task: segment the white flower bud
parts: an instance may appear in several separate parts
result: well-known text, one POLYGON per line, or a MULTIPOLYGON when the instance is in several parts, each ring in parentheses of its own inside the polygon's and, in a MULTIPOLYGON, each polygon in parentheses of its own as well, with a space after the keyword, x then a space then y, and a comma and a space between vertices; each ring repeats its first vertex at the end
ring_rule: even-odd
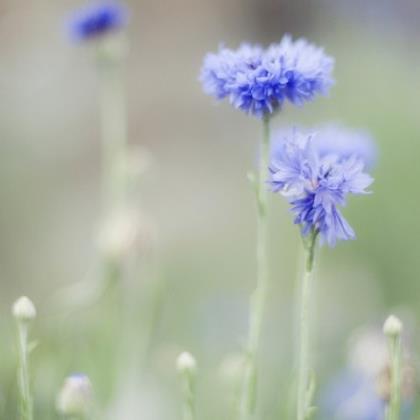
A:
POLYGON ((62 415, 69 416, 83 416, 88 414, 91 410, 93 402, 93 395, 91 382, 87 376, 82 374, 75 374, 67 377, 57 399, 57 409, 62 415))
POLYGON ((402 323, 396 316, 392 315, 390 315, 386 320, 384 324, 383 329, 384 334, 390 337, 394 337, 400 335, 402 330, 402 323))
POLYGON ((13 305, 12 310, 13 316, 19 321, 28 322, 36 317, 36 309, 34 305, 30 299, 26 296, 21 296, 13 305))
POLYGON ((176 363, 177 370, 181 373, 193 373, 196 371, 197 365, 195 358, 188 352, 182 352, 178 357, 176 363))

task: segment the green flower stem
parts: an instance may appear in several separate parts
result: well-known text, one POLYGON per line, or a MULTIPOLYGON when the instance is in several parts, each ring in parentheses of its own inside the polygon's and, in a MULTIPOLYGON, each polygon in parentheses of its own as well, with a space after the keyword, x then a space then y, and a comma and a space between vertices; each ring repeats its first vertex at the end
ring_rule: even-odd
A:
POLYGON ((400 416, 401 394, 401 339, 400 334, 389 337, 389 343, 391 362, 391 392, 387 420, 399 420, 400 416))
POLYGON ((182 376, 183 376, 183 399, 182 420, 195 420, 196 416, 195 415, 195 377, 194 373, 190 372, 184 372, 182 376))
POLYGON ((124 168, 126 155, 127 139, 126 105, 125 100, 125 92, 123 80, 124 47, 122 38, 105 39, 98 45, 97 64, 100 81, 101 97, 100 101, 101 107, 101 114, 103 166, 103 196, 105 213, 109 212, 125 203, 127 183, 124 168))
POLYGON ((29 371, 28 354, 29 356, 28 345, 28 323, 24 321, 18 321, 17 325, 18 331, 18 346, 19 368, 19 372, 18 376, 19 380, 20 404, 20 415, 21 420, 33 420, 33 405, 30 387, 29 371))
POLYGON ((298 371, 297 404, 297 420, 305 420, 309 418, 312 409, 311 402, 313 390, 311 390, 309 361, 310 347, 310 310, 311 286, 313 273, 315 250, 317 235, 317 231, 312 231, 308 237, 304 238, 305 260, 305 265, 301 288, 301 296, 299 320, 299 338, 298 371))
POLYGON ((256 189, 257 203, 257 247, 256 251, 257 261, 257 286, 251 298, 250 319, 250 326, 247 346, 247 350, 244 375, 240 399, 240 416, 241 420, 245 420, 252 417, 255 412, 257 392, 257 359, 268 286, 268 256, 267 215, 268 193, 266 183, 270 149, 270 117, 266 116, 263 120, 263 134, 261 144, 258 180, 255 185, 256 189))

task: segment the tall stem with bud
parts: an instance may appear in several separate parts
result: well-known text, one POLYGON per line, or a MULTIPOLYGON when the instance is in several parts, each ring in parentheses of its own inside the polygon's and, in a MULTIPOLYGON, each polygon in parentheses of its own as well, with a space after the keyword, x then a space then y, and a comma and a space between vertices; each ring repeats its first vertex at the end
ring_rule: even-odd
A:
POLYGON ((390 400, 387 408, 386 415, 387 420, 400 420, 401 392, 401 339, 402 323, 396 316, 391 315, 385 322, 383 329, 385 335, 387 336, 389 344, 391 381, 391 385, 390 400))
POLYGON ((196 362, 192 355, 188 351, 180 354, 177 360, 176 365, 178 371, 181 376, 182 383, 183 403, 182 416, 182 420, 196 420, 195 407, 195 390, 196 362))
POLYGON ((17 322, 17 326, 18 360, 18 377, 20 400, 20 420, 33 420, 33 403, 30 386, 29 363, 29 352, 28 333, 30 321, 34 319, 36 315, 36 310, 32 302, 26 297, 22 297, 17 300, 13 306, 12 312, 17 322))

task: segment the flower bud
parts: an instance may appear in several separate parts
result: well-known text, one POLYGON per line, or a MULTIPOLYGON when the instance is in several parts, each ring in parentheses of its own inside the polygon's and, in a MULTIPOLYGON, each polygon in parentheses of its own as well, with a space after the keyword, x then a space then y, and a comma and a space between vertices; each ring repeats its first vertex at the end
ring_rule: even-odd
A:
POLYGON ((178 372, 183 373, 195 373, 197 366, 197 364, 195 358, 188 352, 182 352, 178 357, 176 363, 176 365, 178 372))
POLYGON ((386 336, 391 337, 395 337, 401 334, 402 328, 402 323, 396 316, 392 315, 390 315, 386 320, 383 327, 383 331, 386 336))
POLYGON ((69 416, 84 416, 91 410, 93 401, 93 395, 91 382, 87 376, 83 374, 75 374, 67 377, 57 399, 57 409, 62 415, 69 416))
POLYGON ((36 317, 36 309, 34 305, 30 299, 26 296, 22 296, 13 304, 12 311, 14 317, 19 321, 26 322, 30 321, 36 317))

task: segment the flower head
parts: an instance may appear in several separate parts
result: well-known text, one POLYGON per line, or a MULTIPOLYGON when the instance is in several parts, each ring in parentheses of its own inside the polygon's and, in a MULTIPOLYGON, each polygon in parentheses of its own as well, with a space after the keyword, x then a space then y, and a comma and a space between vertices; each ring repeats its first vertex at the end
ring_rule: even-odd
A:
POLYGON ((176 361, 176 366, 177 370, 181 373, 193 373, 196 371, 197 367, 197 363, 194 357, 188 352, 182 352, 178 357, 176 361))
POLYGON ((393 315, 390 315, 386 320, 383 327, 383 331, 385 335, 391 337, 395 337, 400 335, 403 328, 402 321, 401 323, 400 319, 393 315))
POLYGON ((116 2, 104 1, 106 2, 97 2, 76 11, 71 17, 69 21, 69 28, 72 39, 79 41, 89 40, 121 28, 127 23, 127 11, 122 5, 116 2))
POLYGON ((320 234, 322 242, 326 242, 333 247, 338 239, 345 240, 354 239, 355 235, 353 230, 340 212, 339 207, 345 205, 348 194, 363 194, 367 193, 366 189, 373 181, 371 177, 364 172, 364 161, 355 154, 348 156, 342 154, 338 151, 326 153, 322 153, 316 146, 316 137, 322 137, 323 133, 307 134, 294 130, 281 137, 272 152, 269 183, 273 192, 280 193, 288 198, 295 216, 295 223, 301 225, 303 236, 314 230, 320 234))
POLYGON ((26 322, 30 321, 36 317, 36 309, 32 301, 26 296, 22 296, 13 304, 12 311, 13 315, 17 321, 26 322))
POLYGON ((90 411, 93 398, 92 394, 93 394, 91 382, 87 376, 83 374, 73 374, 66 378, 58 396, 57 403, 57 408, 60 413, 67 416, 84 416, 90 411))
POLYGON ((266 50, 260 47, 243 44, 236 51, 221 47, 218 53, 210 53, 206 55, 202 68, 200 78, 205 92, 219 100, 228 97, 233 106, 255 116, 262 116, 273 113, 280 108, 286 100, 295 105, 301 105, 307 101, 311 100, 318 94, 327 94, 333 83, 332 72, 334 65, 334 60, 325 54, 322 48, 317 47, 303 39, 293 40, 289 35, 285 35, 280 43, 271 45, 266 50))

